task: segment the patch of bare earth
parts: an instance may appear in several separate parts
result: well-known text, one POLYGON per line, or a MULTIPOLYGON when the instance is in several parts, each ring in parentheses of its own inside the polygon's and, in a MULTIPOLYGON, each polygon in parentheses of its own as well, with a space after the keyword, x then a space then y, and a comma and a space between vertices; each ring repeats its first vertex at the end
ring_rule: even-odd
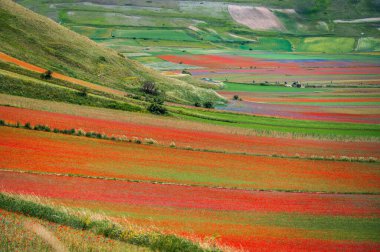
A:
POLYGON ((229 5, 228 10, 232 18, 237 22, 250 28, 254 30, 285 30, 285 27, 273 12, 267 8, 263 7, 237 6, 239 5, 229 5))

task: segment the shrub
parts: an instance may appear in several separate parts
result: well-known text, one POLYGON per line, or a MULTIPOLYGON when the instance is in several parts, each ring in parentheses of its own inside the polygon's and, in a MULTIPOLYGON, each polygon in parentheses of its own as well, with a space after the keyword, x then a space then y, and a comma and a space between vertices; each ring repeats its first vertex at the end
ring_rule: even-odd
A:
POLYGON ((157 88, 155 83, 151 81, 145 81, 142 86, 141 89, 141 91, 147 94, 156 95, 160 94, 159 93, 159 92, 158 88, 157 88))
POLYGON ((132 141, 137 144, 141 144, 142 142, 139 138, 135 137, 134 138, 133 136, 132 141))
POLYGON ((28 122, 27 122, 24 127, 27 129, 32 129, 31 124, 28 122))
POLYGON ((203 104, 204 107, 209 109, 214 108, 214 104, 212 102, 208 101, 203 104))
POLYGON ((150 145, 157 144, 157 141, 151 138, 146 138, 145 141, 146 144, 152 144, 150 145))
POLYGON ((153 102, 155 103, 151 103, 148 107, 147 110, 153 114, 160 115, 162 115, 167 114, 167 110, 163 105, 153 102))
POLYGON ((233 98, 233 100, 239 100, 239 96, 238 95, 234 95, 233 98))
POLYGON ((47 80, 52 78, 52 71, 50 70, 48 70, 46 71, 40 75, 41 79, 43 79, 47 80))
POLYGON ((5 121, 4 120, 0 120, 0 126, 4 126, 5 125, 5 121))
POLYGON ((78 94, 79 96, 86 97, 88 96, 88 89, 85 87, 81 89, 78 94))
POLYGON ((201 107, 201 103, 197 102, 195 102, 194 106, 197 107, 201 107))
POLYGON ((185 69, 182 71, 182 74, 192 75, 191 72, 185 69))

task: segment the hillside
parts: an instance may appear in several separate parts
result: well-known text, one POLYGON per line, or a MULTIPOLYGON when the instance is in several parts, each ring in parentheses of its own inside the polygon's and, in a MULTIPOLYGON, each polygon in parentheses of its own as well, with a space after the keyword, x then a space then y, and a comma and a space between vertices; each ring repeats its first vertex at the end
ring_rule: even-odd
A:
POLYGON ((0 0, 0 251, 143 251, 176 252, 311 251, 380 251, 380 20, 377 0, 214 0, 198 1, 176 0, 0 0))
POLYGON ((169 78, 162 75, 135 62, 118 55, 115 51, 103 47, 84 37, 61 26, 47 18, 34 13, 9 0, 1 0, 0 5, 0 45, 1 51, 19 59, 38 66, 76 78, 128 92, 137 92, 144 81, 154 81, 161 90, 165 91, 167 100, 176 102, 193 104, 194 101, 223 100, 214 91, 196 87, 183 81, 169 78))

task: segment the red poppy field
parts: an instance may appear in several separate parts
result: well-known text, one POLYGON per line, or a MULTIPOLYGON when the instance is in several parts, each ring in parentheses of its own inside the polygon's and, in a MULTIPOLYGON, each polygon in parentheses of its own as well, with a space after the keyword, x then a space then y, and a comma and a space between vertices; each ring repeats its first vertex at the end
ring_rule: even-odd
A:
POLYGON ((8 192, 23 194, 31 194, 49 198, 58 203, 62 203, 75 207, 85 207, 109 214, 121 222, 123 217, 140 225, 155 225, 164 231, 191 237, 204 237, 216 235, 221 244, 252 250, 267 244, 267 250, 296 248, 301 249, 315 249, 323 244, 325 249, 329 250, 338 247, 345 250, 350 249, 379 249, 378 237, 368 231, 377 231, 380 214, 379 209, 380 199, 378 195, 356 195, 262 192, 256 192, 196 187, 115 181, 92 179, 63 177, 52 175, 36 175, 23 173, 1 172, 0 181, 6 188, 8 192), (346 230, 347 221, 355 228, 346 230))
POLYGON ((271 81, 269 82, 299 81, 311 83, 330 83, 330 82, 346 84, 350 83, 363 84, 377 84, 380 78, 380 71, 379 64, 370 59, 366 60, 357 59, 349 60, 329 59, 313 58, 313 55, 306 56, 302 59, 293 59, 291 55, 284 56, 284 59, 268 58, 264 58, 260 55, 246 56, 218 55, 207 54, 209 55, 160 55, 159 58, 173 63, 183 64, 201 67, 205 69, 192 69, 191 72, 194 76, 214 78, 224 80, 252 83, 252 79, 258 82, 271 81))
POLYGON ((349 192, 380 192, 378 163, 345 162, 341 161, 311 160, 263 157, 242 155, 191 151, 176 149, 101 140, 16 129, 2 127, 0 131, 2 156, 0 160, 0 164, 3 169, 10 169, 86 175, 125 178, 135 180, 157 181, 215 186, 248 188, 253 189, 272 189, 314 191, 349 192), (95 151, 101 147, 103 152, 95 151))
MULTIPOLYGON (((125 114, 126 120, 121 116, 116 119, 105 119, 100 112, 90 114, 81 109, 92 117, 71 115, 69 110, 66 111, 67 114, 11 107, 0 106, 0 119, 13 123, 19 122, 23 124, 28 122, 32 125, 47 125, 51 128, 66 129, 82 129, 85 131, 91 131, 118 136, 124 135, 130 138, 137 137, 141 139, 148 138, 153 138, 160 144, 168 146, 173 142, 179 147, 186 147, 190 146, 194 148, 223 151, 268 155, 276 154, 292 156, 297 155, 309 157, 314 155, 330 157, 328 156, 369 157, 380 158, 380 151, 376 142, 346 142, 306 139, 296 139, 255 136, 251 136, 247 135, 243 132, 228 133, 228 129, 221 129, 220 132, 211 132, 205 128, 203 129, 194 129, 194 125, 189 124, 188 126, 174 125, 169 120, 166 124, 158 125, 147 125, 145 120, 141 119, 126 121, 132 114, 125 114)), ((75 108, 80 112, 80 107, 75 108)))

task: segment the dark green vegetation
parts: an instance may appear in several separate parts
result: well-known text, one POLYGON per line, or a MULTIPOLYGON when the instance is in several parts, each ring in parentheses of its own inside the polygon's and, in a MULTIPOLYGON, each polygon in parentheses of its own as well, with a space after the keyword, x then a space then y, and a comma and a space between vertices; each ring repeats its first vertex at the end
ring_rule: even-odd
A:
POLYGON ((118 55, 115 51, 102 47, 90 40, 61 26, 45 17, 36 14, 8 0, 0 1, 0 45, 1 51, 19 59, 46 69, 80 79, 124 91, 138 90, 142 82, 147 80, 154 81, 162 91, 167 93, 167 100, 188 104, 192 104, 196 100, 221 100, 214 91, 202 89, 182 81, 166 77, 135 62, 118 55))
POLYGON ((190 252, 201 251, 219 251, 217 250, 206 250, 201 248, 200 246, 182 238, 172 235, 168 235, 157 233, 136 234, 133 230, 126 230, 115 223, 105 220, 93 220, 80 217, 50 206, 23 199, 19 197, 7 194, 0 193, 0 208, 11 212, 15 212, 30 216, 82 230, 89 230, 96 234, 140 246, 148 247, 154 251, 186 251, 190 252))

